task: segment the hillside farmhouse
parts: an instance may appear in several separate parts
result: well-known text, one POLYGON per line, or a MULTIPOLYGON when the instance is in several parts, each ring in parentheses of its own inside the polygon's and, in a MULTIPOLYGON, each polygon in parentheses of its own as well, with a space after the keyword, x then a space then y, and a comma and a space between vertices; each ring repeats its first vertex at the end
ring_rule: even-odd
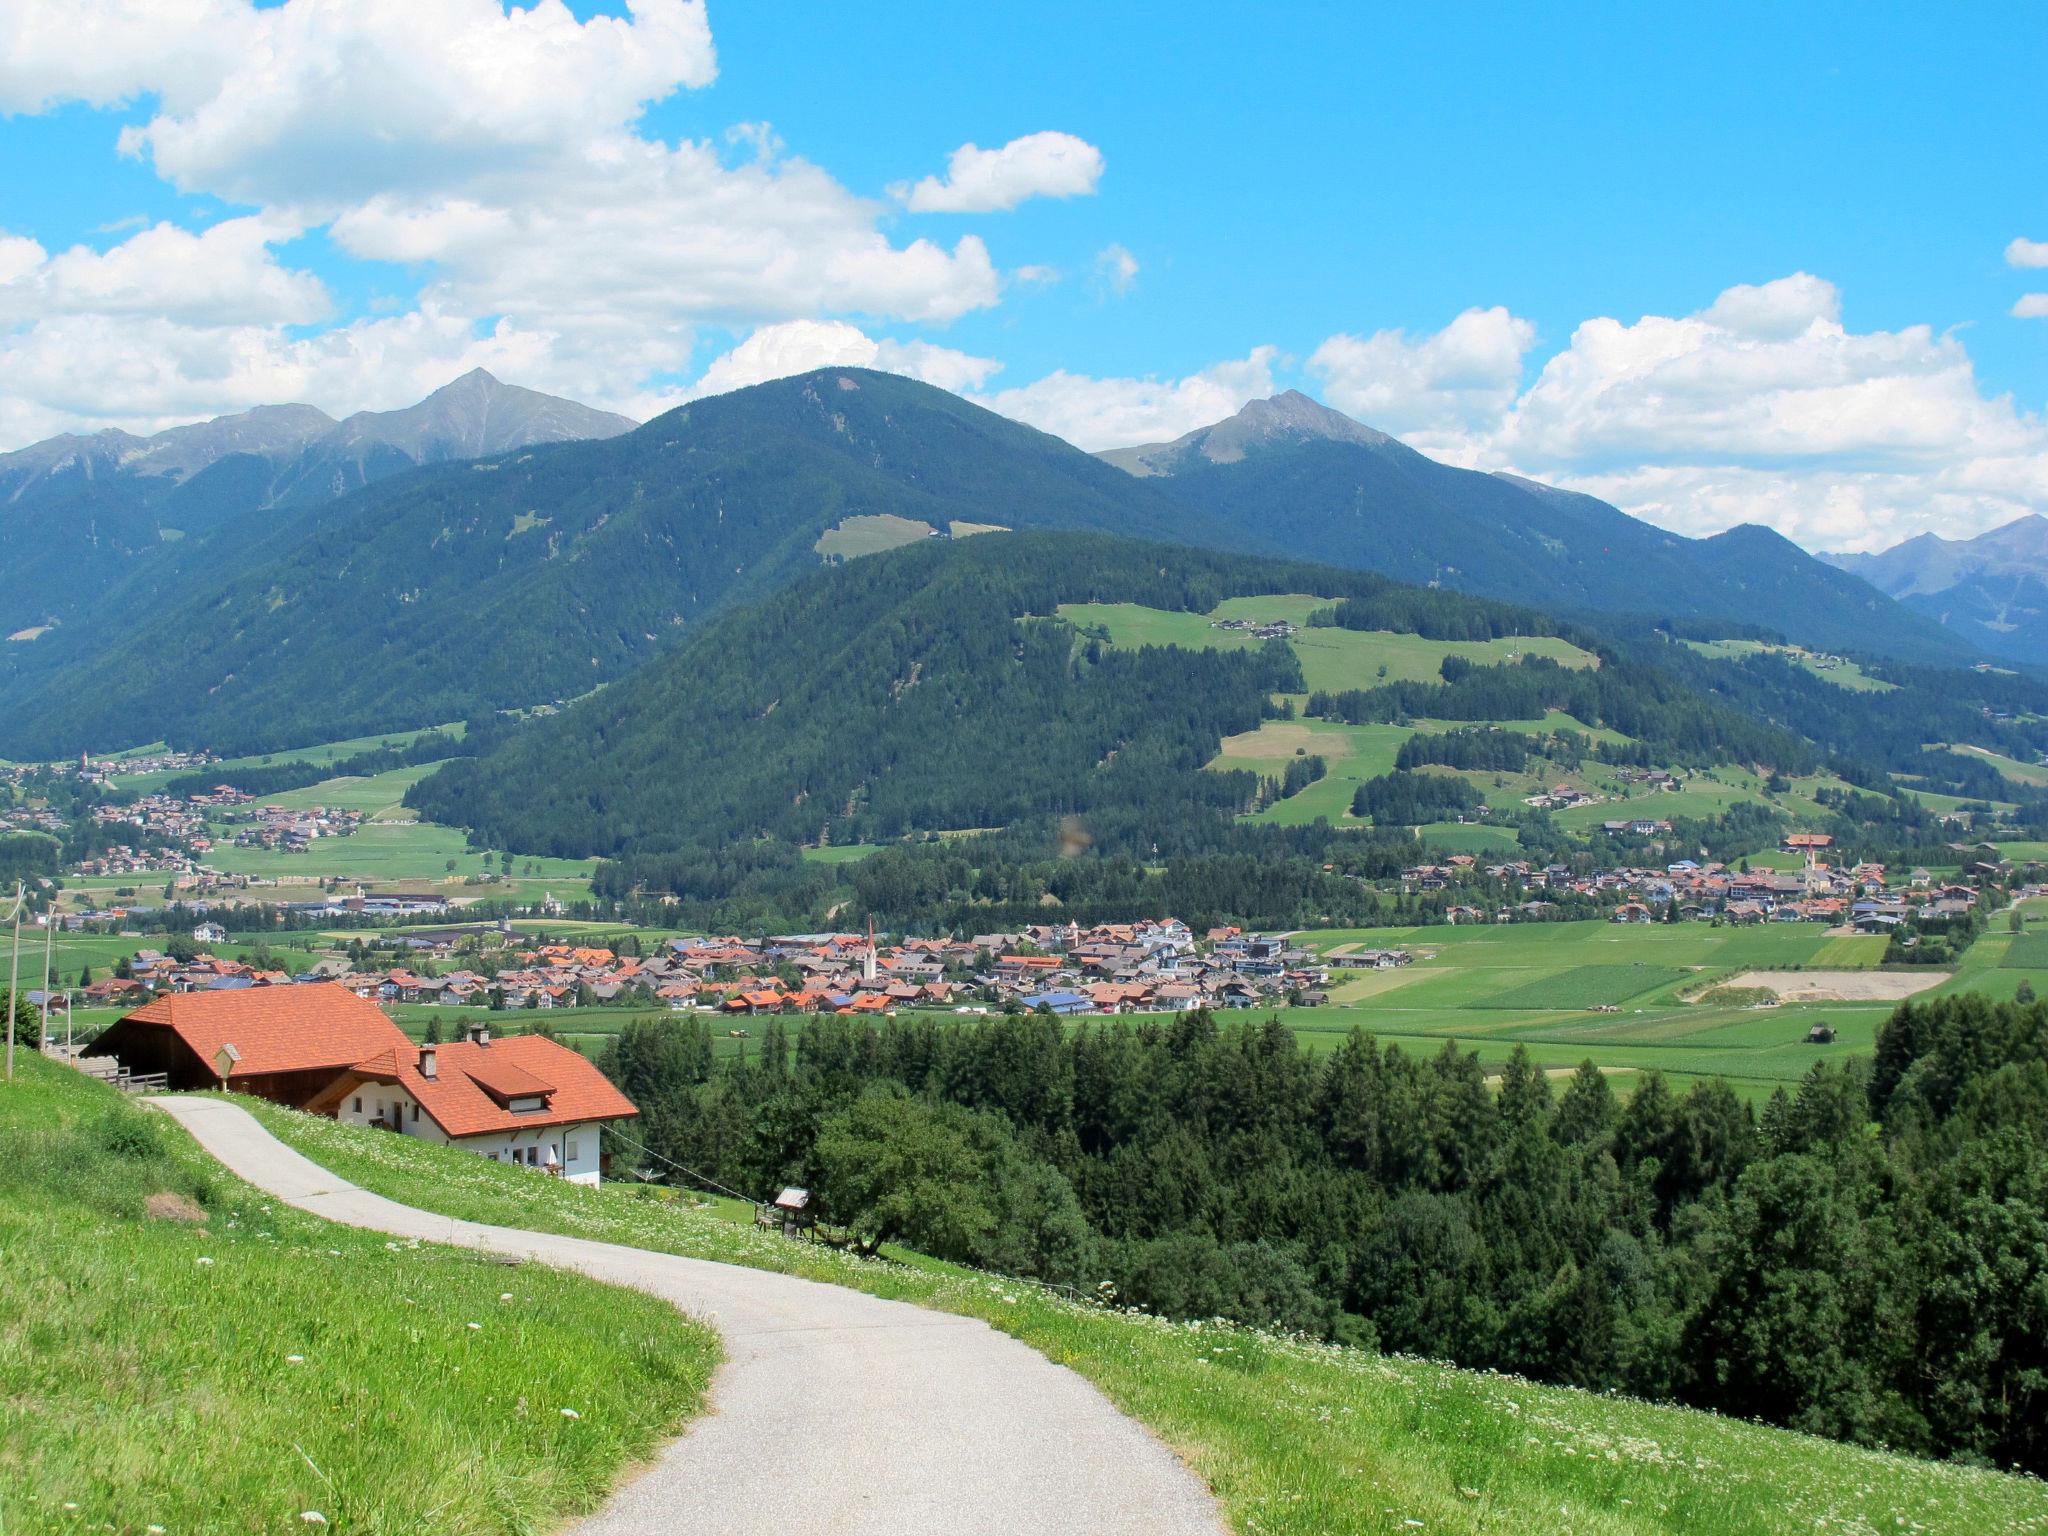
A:
POLYGON ((84 1054, 115 1057, 132 1074, 164 1073, 171 1089, 229 1089, 356 1124, 373 1126, 534 1168, 580 1184, 600 1181, 602 1127, 638 1114, 636 1107, 578 1052, 540 1036, 492 1040, 487 1024, 475 1024, 464 1041, 416 1047, 376 1005, 333 983, 304 984, 161 995, 114 1022, 84 1054))

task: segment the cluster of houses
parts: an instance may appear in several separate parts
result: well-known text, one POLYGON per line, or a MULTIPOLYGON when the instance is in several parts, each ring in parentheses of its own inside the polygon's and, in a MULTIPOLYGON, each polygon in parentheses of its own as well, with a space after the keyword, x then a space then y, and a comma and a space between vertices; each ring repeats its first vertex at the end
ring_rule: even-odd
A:
MULTIPOLYGON (((1833 845, 1827 834, 1793 833, 1784 838, 1784 850, 1807 857, 1803 869, 1742 871, 1722 863, 1682 859, 1663 866, 1576 870, 1565 864, 1539 865, 1524 861, 1484 862, 1470 855, 1454 855, 1437 864, 1417 865, 1403 871, 1403 886, 1415 892, 1446 891, 1480 877, 1507 885, 1529 899, 1494 912, 1474 906, 1452 906, 1447 913, 1452 923, 1541 919, 1558 915, 1560 896, 1582 897, 1607 907, 1612 921, 1624 923, 1659 921, 1674 907, 1680 920, 1717 920, 1736 923, 1810 921, 1880 933, 1915 919, 1944 919, 1966 914, 1982 900, 1978 887, 1964 880, 1938 882, 1922 867, 1897 878, 1882 864, 1828 865, 1819 857, 1833 845)), ((1986 865, 1965 869, 1965 876, 2001 874, 2000 866, 1986 865)))
POLYGON ((886 946, 856 933, 674 939, 650 955, 625 954, 600 945, 532 943, 500 929, 454 928, 406 934, 412 964, 380 971, 338 969, 329 961, 322 972, 356 995, 378 1001, 542 1009, 622 1003, 743 1015, 782 1013, 886 1014, 900 1008, 980 1011, 1012 1007, 1065 1015, 1239 1007, 1323 1000, 1324 969, 1313 953, 1276 937, 1218 928, 1199 938, 1182 922, 1171 920, 1092 927, 1046 925, 964 939, 910 939, 886 946))
POLYGON ((1211 627, 1221 630, 1246 633, 1259 640, 1290 639, 1298 632, 1292 621, 1282 620, 1263 621, 1246 618, 1211 620, 1211 627))
POLYGON ((234 846, 287 853, 307 853, 315 839, 350 836, 361 827, 365 816, 361 810, 315 806, 303 810, 268 804, 247 814, 228 818, 235 823, 234 846))

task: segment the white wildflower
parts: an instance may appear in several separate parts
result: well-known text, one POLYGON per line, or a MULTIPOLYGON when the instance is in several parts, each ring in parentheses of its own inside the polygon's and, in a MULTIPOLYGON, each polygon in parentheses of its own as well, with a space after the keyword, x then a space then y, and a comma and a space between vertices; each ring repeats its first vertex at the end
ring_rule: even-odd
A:
POLYGON ((302 1523, 315 1526, 324 1526, 329 1523, 323 1513, 316 1510, 306 1510, 301 1512, 299 1518, 302 1523))
POLYGON ((212 1266, 214 1262, 211 1257, 201 1256, 195 1260, 196 1265, 202 1267, 208 1267, 212 1266))
POLYGON ((571 1421, 580 1419, 580 1413, 572 1408, 565 1407, 559 1410, 561 1416, 571 1421))
POLYGON ((482 1326, 480 1323, 472 1321, 466 1324, 467 1329, 474 1331, 480 1331, 482 1326))
POLYGON ((296 1365, 304 1364, 304 1359, 303 1355, 294 1353, 295 1354, 288 1354, 285 1358, 286 1363, 296 1365))

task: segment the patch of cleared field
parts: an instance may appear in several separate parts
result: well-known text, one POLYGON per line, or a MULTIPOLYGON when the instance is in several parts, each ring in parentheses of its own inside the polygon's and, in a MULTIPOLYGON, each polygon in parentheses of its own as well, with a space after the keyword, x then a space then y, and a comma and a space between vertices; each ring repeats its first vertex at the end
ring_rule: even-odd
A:
POLYGON ((1350 822, 1350 805, 1358 783, 1391 771, 1401 743, 1414 733, 1409 728, 1389 725, 1349 726, 1326 721, 1297 719, 1267 722, 1256 730, 1227 738, 1208 767, 1219 770, 1247 770, 1271 779, 1283 774, 1288 764, 1303 756, 1323 756, 1327 765, 1327 776, 1294 795, 1266 808, 1255 818, 1285 825, 1306 825, 1321 817, 1334 824, 1350 822))
POLYGON ((1873 968, 1880 964, 1888 946, 1888 939, 1881 935, 1841 935, 1830 939, 1811 959, 1815 969, 1858 969, 1873 968))
POLYGON ((23 628, 10 634, 6 637, 9 642, 27 642, 35 640, 51 629, 53 625, 39 625, 23 628))
POLYGON ((1469 1004, 1474 1007, 1527 1010, 1584 1009, 1616 1004, 1686 978, 1689 972, 1671 967, 1637 963, 1625 965, 1581 965, 1469 1004))
POLYGON ((2048 932, 2036 931, 2014 935, 2000 963, 2003 968, 2034 970, 2048 970, 2048 932))
POLYGON ((1723 986, 1740 989, 1767 989, 1786 1002, 1897 1002, 1947 983, 1952 973, 1944 971, 1906 972, 1809 970, 1792 972, 1748 971, 1727 979, 1723 986))
POLYGON ((859 861, 878 851, 881 845, 866 843, 855 843, 818 847, 807 847, 800 850, 800 857, 810 862, 832 865, 859 861))
MULTIPOLYGON (((1981 747, 1958 743, 1947 745, 1946 750, 1979 758, 1989 763, 2004 777, 2014 782, 2035 787, 2048 787, 2048 765, 2028 764, 1981 747)), ((1940 746, 1930 746, 1929 750, 1940 750, 1940 746)))
POLYGON ((1007 525, 986 524, 956 519, 949 521, 948 532, 952 538, 960 539, 993 532, 1010 531, 1007 525))
POLYGON ((1781 646, 1750 640, 1688 641, 1681 642, 1701 654, 1716 658, 1737 660, 1760 654, 1777 654, 1823 680, 1850 691, 1863 692, 1893 691, 1896 685, 1868 674, 1858 664, 1845 658, 1810 651, 1798 646, 1781 646))
POLYGON ((847 517, 821 535, 813 546, 817 553, 826 558, 850 559, 875 554, 933 536, 937 531, 928 523, 891 514, 866 514, 847 517))

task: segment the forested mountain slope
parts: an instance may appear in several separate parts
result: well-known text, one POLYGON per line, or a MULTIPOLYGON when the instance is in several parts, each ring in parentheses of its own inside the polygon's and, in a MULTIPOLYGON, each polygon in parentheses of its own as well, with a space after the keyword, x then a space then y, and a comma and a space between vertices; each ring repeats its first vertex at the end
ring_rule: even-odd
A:
MULTIPOLYGON (((1302 593, 1337 599, 1362 628, 1455 637, 1556 633, 1554 620, 1465 595, 1405 588, 1370 574, 1076 535, 1006 534, 953 543, 936 541, 833 569, 727 616, 668 655, 481 758, 459 761, 416 788, 410 802, 431 818, 469 826, 484 843, 555 853, 646 856, 688 849, 710 852, 755 839, 853 841, 1071 816, 1123 847, 1184 846, 1194 825, 1227 826, 1257 788, 1250 773, 1206 770, 1223 737, 1251 730, 1281 711, 1269 695, 1308 693, 1298 654, 1284 639, 1232 650, 1176 645, 1109 646, 1053 614, 1064 603, 1123 603, 1200 616, 1235 594, 1302 593)), ((1794 762, 1805 745, 1638 667, 1601 669, 1606 707, 1687 720, 1699 752, 1794 762)))
POLYGON ((1376 570, 1405 581, 1449 586, 1560 612, 1606 612, 1764 624, 1806 644, 1926 661, 1961 660, 1975 654, 1970 643, 1896 604, 1864 581, 1832 568, 1767 529, 1746 525, 1700 541, 1655 528, 1595 498, 1512 477, 1451 468, 1291 391, 1169 444, 1115 451, 1104 456, 1208 517, 1229 523, 1236 546, 1376 570))
POLYGON ((17 670, 0 692, 8 717, 0 751, 24 757, 166 739, 245 751, 459 718, 480 710, 576 696, 616 676, 728 601, 765 592, 819 566, 818 538, 848 517, 891 515, 944 528, 956 520, 1018 528, 1112 529, 1168 538, 1202 532, 1203 520, 1063 442, 894 375, 839 369, 776 382, 686 406, 615 440, 566 444, 410 473, 363 489, 253 546, 187 591, 130 604, 95 645, 53 650, 55 669, 17 670))
POLYGON ((171 569, 180 544, 224 529, 229 534, 196 569, 224 558, 233 565, 245 540, 347 491, 411 468, 536 444, 616 435, 636 425, 630 419, 501 382, 478 368, 403 410, 357 413, 338 423, 310 404, 269 406, 140 438, 118 431, 59 436, 0 457, 0 634, 51 623, 120 617, 95 611, 98 601, 131 574, 157 564, 171 569))

